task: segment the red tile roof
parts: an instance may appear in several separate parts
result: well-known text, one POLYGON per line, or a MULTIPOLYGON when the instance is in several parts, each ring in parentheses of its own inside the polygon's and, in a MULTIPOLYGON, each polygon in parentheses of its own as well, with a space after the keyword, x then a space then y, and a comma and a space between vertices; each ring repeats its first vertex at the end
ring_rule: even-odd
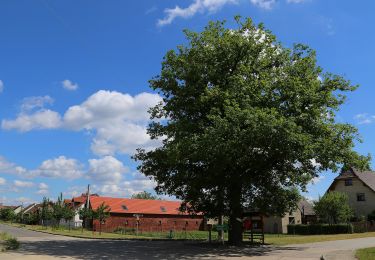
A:
POLYGON ((178 215, 187 215, 187 213, 180 212, 179 209, 181 202, 177 201, 153 200, 137 199, 117 198, 107 197, 90 197, 91 206, 94 210, 100 206, 103 202, 110 207, 110 212, 115 213, 120 213, 143 214, 155 214, 178 215))

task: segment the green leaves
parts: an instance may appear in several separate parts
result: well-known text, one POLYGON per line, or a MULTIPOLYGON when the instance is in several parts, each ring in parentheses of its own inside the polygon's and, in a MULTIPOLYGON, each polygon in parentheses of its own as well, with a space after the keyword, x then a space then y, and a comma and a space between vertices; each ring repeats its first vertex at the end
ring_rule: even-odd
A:
POLYGON ((338 192, 332 191, 334 192, 329 192, 319 199, 319 201, 315 202, 314 206, 314 210, 317 215, 320 219, 320 220, 330 224, 347 223, 350 219, 350 218, 354 216, 353 211, 350 207, 348 197, 345 193, 338 192))
POLYGON ((369 167, 369 157, 360 156, 353 150, 355 142, 360 141, 356 128, 348 124, 340 124, 335 121, 335 114, 345 100, 346 93, 357 88, 344 78, 324 71, 317 64, 315 51, 305 45, 297 44, 291 49, 282 46, 273 34, 261 25, 257 26, 249 19, 236 19, 239 29, 227 29, 224 22, 211 22, 201 33, 185 31, 188 43, 168 52, 164 58, 160 75, 150 81, 151 87, 163 95, 163 103, 150 109, 151 118, 156 120, 148 126, 152 138, 163 138, 163 146, 151 151, 139 150, 134 159, 141 161, 139 171, 157 180, 157 192, 172 194, 185 201, 192 210, 201 211, 209 215, 241 215, 241 211, 253 209, 282 215, 299 199, 295 192, 296 187, 304 189, 310 180, 324 170, 337 171, 347 165, 369 167), (166 119, 161 124, 160 119, 166 119))

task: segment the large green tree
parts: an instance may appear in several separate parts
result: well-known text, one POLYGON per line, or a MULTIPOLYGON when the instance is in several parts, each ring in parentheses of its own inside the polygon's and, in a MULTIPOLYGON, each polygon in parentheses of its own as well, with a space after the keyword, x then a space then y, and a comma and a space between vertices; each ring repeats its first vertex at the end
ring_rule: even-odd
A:
POLYGON ((148 152, 140 148, 134 158, 141 162, 139 170, 157 181, 156 192, 171 194, 184 201, 188 210, 204 212, 208 216, 228 215, 230 225, 229 238, 230 244, 239 244, 242 240, 242 224, 240 220, 245 210, 257 210, 272 214, 283 214, 294 205, 298 198, 296 187, 304 189, 309 181, 325 170, 338 171, 344 165, 355 165, 360 168, 367 168, 369 159, 353 151, 354 143, 359 140, 356 128, 348 124, 335 122, 335 113, 345 101, 344 93, 357 89, 349 81, 340 76, 324 72, 317 64, 315 51, 304 45, 297 44, 292 48, 286 48, 277 41, 275 36, 261 25, 255 26, 250 19, 243 20, 236 16, 238 29, 227 29, 224 22, 211 22, 201 33, 186 31, 187 43, 167 52, 162 63, 161 73, 150 81, 151 87, 163 96, 163 102, 150 109, 152 122, 147 129, 152 139, 162 139, 162 146, 148 152))

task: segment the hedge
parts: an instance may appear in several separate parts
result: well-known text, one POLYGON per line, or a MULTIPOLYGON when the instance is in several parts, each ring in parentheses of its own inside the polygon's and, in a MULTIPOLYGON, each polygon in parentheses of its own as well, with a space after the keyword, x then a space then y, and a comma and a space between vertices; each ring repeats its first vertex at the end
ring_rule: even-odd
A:
POLYGON ((336 234, 353 233, 353 225, 351 224, 331 224, 333 225, 325 224, 316 224, 306 225, 300 224, 298 225, 288 225, 287 228, 288 234, 308 235, 329 234, 336 234))

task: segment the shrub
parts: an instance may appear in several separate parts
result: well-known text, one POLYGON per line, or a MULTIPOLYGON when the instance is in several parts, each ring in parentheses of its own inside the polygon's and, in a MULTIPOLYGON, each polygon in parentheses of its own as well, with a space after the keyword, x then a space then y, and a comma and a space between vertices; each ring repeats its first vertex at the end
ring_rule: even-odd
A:
POLYGON ((9 238, 7 239, 6 239, 4 243, 6 251, 7 250, 15 250, 19 248, 20 244, 16 238, 9 238))
POLYGON ((288 232, 288 234, 309 235, 328 234, 338 234, 349 233, 353 233, 353 225, 349 224, 335 224, 331 225, 325 224, 312 224, 310 225, 289 225, 287 226, 288 232))
POLYGON ((368 220, 371 221, 375 221, 375 210, 371 212, 368 216, 368 220))

